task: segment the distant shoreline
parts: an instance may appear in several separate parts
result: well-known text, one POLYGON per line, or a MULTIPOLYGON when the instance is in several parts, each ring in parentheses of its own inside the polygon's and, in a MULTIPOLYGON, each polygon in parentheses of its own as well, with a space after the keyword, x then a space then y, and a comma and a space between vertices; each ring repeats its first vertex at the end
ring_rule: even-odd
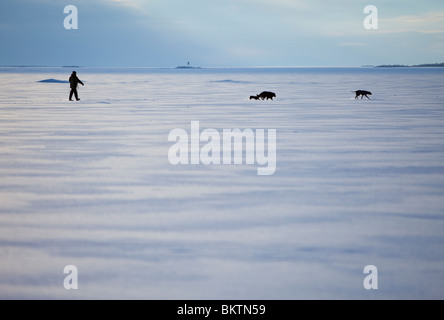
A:
POLYGON ((432 64, 428 64, 410 65, 412 66, 406 65, 381 65, 375 67, 377 68, 390 68, 407 67, 444 67, 444 63, 436 63, 432 64))

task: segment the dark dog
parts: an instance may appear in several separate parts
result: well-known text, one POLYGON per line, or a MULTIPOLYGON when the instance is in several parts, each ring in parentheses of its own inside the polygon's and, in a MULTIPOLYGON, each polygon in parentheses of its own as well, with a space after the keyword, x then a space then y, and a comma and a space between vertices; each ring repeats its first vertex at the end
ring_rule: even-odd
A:
POLYGON ((361 96, 361 100, 364 96, 367 97, 369 99, 368 95, 372 95, 372 93, 368 91, 362 90, 358 90, 356 91, 352 91, 356 93, 355 99, 358 99, 359 96, 361 96))
POLYGON ((258 100, 259 98, 259 96, 257 95, 255 96, 250 96, 250 100, 253 99, 258 100))
POLYGON ((273 100, 273 97, 276 97, 276 94, 273 92, 264 91, 262 92, 258 95, 257 96, 257 97, 263 99, 261 100, 268 99, 266 100, 270 99, 273 100))

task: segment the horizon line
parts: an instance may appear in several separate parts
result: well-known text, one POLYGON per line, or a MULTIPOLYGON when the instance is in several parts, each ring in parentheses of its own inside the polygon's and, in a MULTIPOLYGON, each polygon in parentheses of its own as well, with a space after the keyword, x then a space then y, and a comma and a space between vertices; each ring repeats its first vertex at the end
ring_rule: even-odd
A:
POLYGON ((68 68, 118 68, 122 69, 124 68, 129 69, 134 68, 161 69, 238 69, 242 68, 246 69, 251 68, 251 69, 258 68, 361 68, 384 67, 384 66, 391 67, 413 67, 427 65, 443 65, 444 63, 423 63, 419 64, 406 65, 402 64, 380 64, 376 65, 370 64, 365 64, 352 66, 340 65, 313 65, 309 66, 299 65, 291 65, 259 66, 261 65, 255 66, 187 66, 183 68, 183 66, 99 66, 65 65, 25 65, 27 64, 20 65, 16 64, 10 65, 0 65, 0 68, 68 68))
MULTIPOLYGON (((92 66, 74 65, 70 66, 52 65, 0 65, 1 68, 148 68, 181 69, 180 66, 92 66)), ((280 66, 263 66, 257 65, 259 66, 192 66, 183 69, 200 69, 223 68, 352 68, 369 67, 373 67, 377 65, 373 65, 347 66, 337 66, 319 65, 307 66, 299 65, 301 66, 292 65, 288 66, 284 65, 280 66)))

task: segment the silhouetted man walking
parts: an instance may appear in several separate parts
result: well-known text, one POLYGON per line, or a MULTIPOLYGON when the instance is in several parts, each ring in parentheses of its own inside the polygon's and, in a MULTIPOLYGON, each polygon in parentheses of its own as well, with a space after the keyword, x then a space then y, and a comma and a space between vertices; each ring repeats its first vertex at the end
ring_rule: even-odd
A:
POLYGON ((69 79, 70 85, 71 90, 69 96, 69 100, 72 101, 72 95, 74 94, 77 101, 81 99, 78 98, 78 94, 77 89, 78 83, 82 84, 82 86, 84 85, 82 81, 79 79, 78 78, 75 71, 73 71, 69 79))

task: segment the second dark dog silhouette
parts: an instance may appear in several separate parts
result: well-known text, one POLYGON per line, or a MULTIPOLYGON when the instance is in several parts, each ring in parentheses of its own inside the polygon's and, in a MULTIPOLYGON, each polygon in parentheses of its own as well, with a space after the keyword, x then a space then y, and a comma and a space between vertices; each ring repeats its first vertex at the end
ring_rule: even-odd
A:
POLYGON ((361 96, 361 100, 364 96, 370 99, 368 96, 368 95, 372 95, 372 93, 368 91, 364 90, 359 90, 355 91, 352 91, 356 93, 355 99, 358 99, 359 96, 361 96))

